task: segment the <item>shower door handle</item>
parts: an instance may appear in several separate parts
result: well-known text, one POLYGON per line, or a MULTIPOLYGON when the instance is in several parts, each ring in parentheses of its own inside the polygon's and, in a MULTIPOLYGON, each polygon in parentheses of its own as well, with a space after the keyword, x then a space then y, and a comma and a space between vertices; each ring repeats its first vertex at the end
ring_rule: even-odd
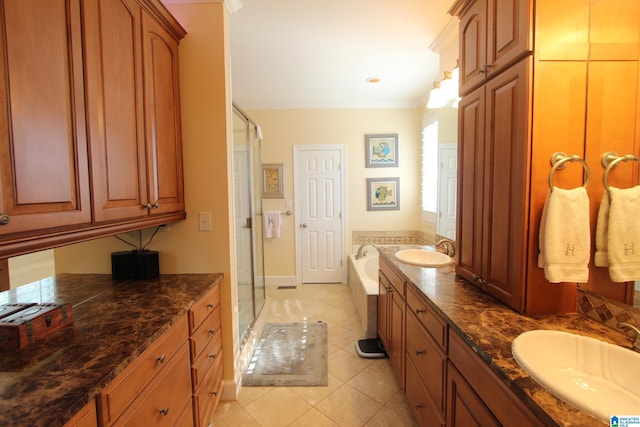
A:
POLYGON ((307 224, 306 223, 302 223, 300 226, 300 228, 307 228, 307 224))
POLYGON ((249 229, 253 228, 252 227, 252 218, 248 217, 246 219, 246 223, 244 228, 249 229))

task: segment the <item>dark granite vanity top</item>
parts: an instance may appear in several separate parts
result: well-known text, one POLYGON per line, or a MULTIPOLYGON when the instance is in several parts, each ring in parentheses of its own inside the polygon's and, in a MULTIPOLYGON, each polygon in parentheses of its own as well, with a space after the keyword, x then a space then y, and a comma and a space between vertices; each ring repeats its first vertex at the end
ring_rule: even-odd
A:
POLYGON ((63 274, 0 294, 0 304, 30 302, 41 303, 59 301, 72 303, 74 323, 18 351, 0 353, 0 426, 62 426, 164 332, 179 319, 222 278, 222 274, 194 274, 162 275, 155 280, 115 282, 110 275, 76 274, 63 274))
POLYGON ((511 346, 512 340, 525 331, 537 329, 559 330, 592 337, 627 348, 631 348, 631 342, 621 333, 576 313, 553 315, 522 315, 455 275, 453 262, 450 266, 438 268, 420 268, 401 263, 395 259, 394 252, 401 248, 379 247, 381 255, 394 264, 405 278, 425 295, 430 301, 432 306, 456 333, 463 338, 499 378, 547 425, 571 426, 603 426, 601 422, 553 396, 528 375, 520 366, 512 355, 511 346))

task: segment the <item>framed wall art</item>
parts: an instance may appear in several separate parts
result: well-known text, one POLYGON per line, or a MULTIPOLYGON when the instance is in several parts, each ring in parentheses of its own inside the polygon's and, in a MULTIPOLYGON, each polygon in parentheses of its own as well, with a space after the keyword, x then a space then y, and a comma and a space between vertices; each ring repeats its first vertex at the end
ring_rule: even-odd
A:
POLYGON ((398 134, 371 134, 369 135, 365 135, 365 145, 366 167, 398 167, 398 134))
POLYGON ((263 183, 262 194, 263 198, 284 198, 284 187, 283 164, 262 164, 262 179, 263 183))
POLYGON ((367 178, 367 210, 371 211, 378 210, 400 210, 399 177, 393 177, 391 178, 367 178))

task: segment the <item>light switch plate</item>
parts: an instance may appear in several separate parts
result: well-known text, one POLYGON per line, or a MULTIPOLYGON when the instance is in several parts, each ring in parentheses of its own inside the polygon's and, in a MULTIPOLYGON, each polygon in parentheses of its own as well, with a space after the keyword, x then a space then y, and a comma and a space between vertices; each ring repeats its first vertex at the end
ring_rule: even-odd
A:
POLYGON ((198 227, 199 231, 211 231, 211 213, 209 212, 199 212, 198 215, 198 227))

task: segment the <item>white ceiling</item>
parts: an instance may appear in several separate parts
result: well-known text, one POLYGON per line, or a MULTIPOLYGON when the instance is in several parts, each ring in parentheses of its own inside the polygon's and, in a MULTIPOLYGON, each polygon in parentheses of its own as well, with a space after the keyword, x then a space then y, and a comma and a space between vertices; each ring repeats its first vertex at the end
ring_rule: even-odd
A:
POLYGON ((424 105, 434 81, 440 79, 438 57, 429 47, 453 19, 447 12, 454 0, 241 0, 241 7, 230 16, 230 33, 233 99, 242 109, 358 108, 416 108, 424 105), (379 77, 381 81, 375 84, 367 83, 367 77, 379 77))

